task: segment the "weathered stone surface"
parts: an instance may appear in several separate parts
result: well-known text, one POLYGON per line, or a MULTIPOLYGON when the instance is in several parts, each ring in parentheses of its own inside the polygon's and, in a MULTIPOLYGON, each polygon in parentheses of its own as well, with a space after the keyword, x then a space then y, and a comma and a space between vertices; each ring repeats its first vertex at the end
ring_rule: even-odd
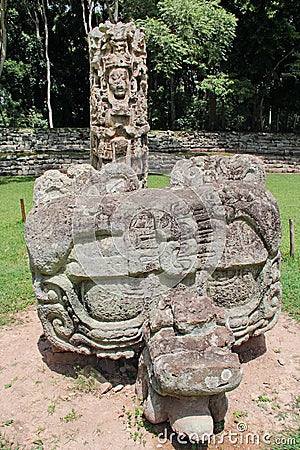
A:
POLYGON ((165 189, 142 189, 135 171, 124 163, 107 164, 98 172, 88 166, 72 167, 66 175, 52 170, 36 182, 35 204, 26 224, 26 236, 38 305, 38 313, 49 341, 60 350, 116 359, 123 357, 129 358, 141 350, 137 386, 138 396, 145 399, 145 416, 155 424, 168 419, 175 430, 188 435, 194 433, 199 438, 206 433, 212 433, 214 421, 223 421, 227 406, 225 394, 239 385, 242 375, 238 355, 232 351, 251 337, 261 335, 276 323, 280 309, 281 289, 279 274, 280 219, 277 205, 273 197, 265 190, 260 163, 239 158, 230 159, 217 157, 212 162, 196 160, 188 162, 188 172, 201 174, 192 179, 180 162, 171 175, 173 186, 165 189), (214 173, 217 166, 223 170, 218 174, 214 173))
POLYGON ((148 154, 147 137, 149 126, 147 120, 147 76, 145 38, 144 32, 136 28, 133 23, 121 23, 113 24, 108 21, 91 31, 89 36, 90 48, 91 109, 91 155, 92 165, 99 170, 103 163, 124 159, 136 172, 142 184, 145 185, 148 168, 147 158, 148 154))
POLYGON ((89 164, 82 164, 80 165, 71 165, 65 174, 57 170, 49 170, 35 181, 33 201, 35 207, 57 198, 64 196, 73 196, 79 194, 83 187, 90 178, 98 172, 89 164))
POLYGON ((68 196, 63 196, 60 198, 54 198, 53 200, 30 212, 27 217, 25 238, 27 243, 30 257, 30 262, 33 268, 45 275, 52 275, 58 272, 65 265, 67 257, 71 249, 72 241, 72 216, 75 202, 74 197, 68 196))
POLYGON ((214 329, 206 335, 193 335, 175 336, 173 329, 168 330, 166 329, 157 333, 148 344, 148 350, 149 352, 147 364, 149 367, 149 377, 154 388, 159 394, 164 395, 184 396, 185 397, 207 395, 213 395, 232 390, 239 385, 241 378, 241 371, 238 356, 231 353, 229 348, 218 346, 218 338, 214 329))
POLYGON ((257 158, 252 156, 236 155, 230 157, 218 156, 203 156, 193 157, 188 160, 182 160, 177 163, 171 175, 170 186, 181 186, 179 185, 190 186, 217 182, 221 183, 225 181, 244 181, 248 183, 256 183, 264 186, 265 182, 265 173, 263 163, 257 158))

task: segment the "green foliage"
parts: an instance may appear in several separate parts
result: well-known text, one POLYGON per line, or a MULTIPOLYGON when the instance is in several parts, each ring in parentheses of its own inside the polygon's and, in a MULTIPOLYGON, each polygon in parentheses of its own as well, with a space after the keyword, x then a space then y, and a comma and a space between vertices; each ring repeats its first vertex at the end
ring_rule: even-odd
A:
MULTIPOLYGON (((26 22, 26 16, 22 8, 22 2, 13 8, 10 8, 8 14, 8 42, 7 57, 0 82, 0 126, 25 127, 34 126, 32 123, 32 113, 34 110, 36 115, 42 116, 45 108, 44 102, 41 101, 42 91, 41 79, 43 78, 44 64, 43 52, 41 39, 34 34, 30 34, 28 28, 29 18, 27 18, 28 22, 26 22)), ((35 126, 40 126, 42 124, 38 122, 35 126)))
POLYGON ((300 450, 300 429, 297 430, 299 431, 294 432, 290 432, 276 436, 276 440, 279 443, 266 447, 266 450, 267 450, 268 447, 270 450, 300 450))
POLYGON ((31 109, 30 107, 27 117, 27 122, 29 127, 32 128, 44 129, 48 128, 48 124, 46 119, 44 119, 42 114, 39 111, 38 112, 34 106, 31 109))
POLYGON ((71 411, 71 412, 66 414, 62 419, 60 420, 66 423, 72 422, 78 420, 82 415, 83 414, 79 414, 73 407, 71 411))
POLYGON ((123 414, 126 416, 127 424, 127 428, 132 431, 130 431, 130 438, 135 442, 140 442, 138 443, 142 445, 146 445, 143 439, 144 438, 143 429, 144 429, 151 432, 143 416, 143 408, 135 407, 134 414, 129 411, 126 410, 125 406, 123 406, 122 409, 123 414))
POLYGON ((202 91, 209 91, 214 93, 214 94, 222 99, 224 99, 232 93, 232 89, 234 82, 227 74, 221 73, 216 74, 218 75, 209 75, 205 78, 204 78, 200 84, 202 91))
POLYGON ((6 437, 1 431, 0 433, 0 450, 20 450, 20 446, 12 442, 8 439, 6 437))
POLYGON ((268 397, 264 395, 259 395, 257 399, 255 401, 259 403, 261 402, 264 403, 269 403, 273 401, 268 397))
POLYGON ((148 17, 157 17, 157 0, 135 0, 134 2, 131 0, 120 0, 120 18, 123 22, 141 19, 145 19, 148 17))
POLYGON ((99 389, 100 384, 98 380, 97 381, 97 376, 95 372, 91 367, 89 371, 87 374, 86 370, 79 367, 78 367, 76 368, 75 369, 76 377, 74 380, 73 387, 75 391, 77 391, 87 393, 96 393, 99 389))
POLYGON ((248 412, 244 411, 238 412, 239 411, 235 411, 233 414, 233 415, 235 419, 239 419, 243 418, 248 417, 248 412))
MULTIPOLYGON (((119 0, 121 21, 133 20, 145 26, 147 35, 149 78, 149 119, 152 129, 212 129, 256 131, 300 131, 300 9, 295 1, 278 0, 270 2, 263 2, 256 0, 134 0, 119 0)), ((36 0, 22 0, 9 3, 7 30, 8 36, 6 60, 0 81, 0 126, 25 127, 45 127, 47 115, 46 96, 45 32, 42 14, 36 0)), ((51 95, 54 123, 55 127, 83 127, 89 125, 89 77, 88 44, 83 22, 81 1, 49 0, 47 4, 47 19, 49 26, 49 54, 51 65, 51 95)), ((109 18, 105 0, 92 1, 92 27, 109 18)))
MULTIPOLYGON (((32 0, 22 0, 10 6, 8 13, 8 34, 7 57, 0 82, 0 126, 27 127, 38 127, 45 128, 47 115, 46 98, 46 67, 44 45, 45 32, 43 18, 38 3, 32 0)), ((59 0, 55 0, 47 2, 47 17, 49 26, 50 56, 52 72, 52 104, 54 111, 54 125, 75 126, 87 126, 89 122, 89 87, 88 46, 83 26, 81 6, 80 2, 67 2, 59 0)))
POLYGON ((206 93, 201 87, 204 77, 210 77, 220 81, 217 86, 225 88, 229 82, 221 71, 221 65, 225 61, 235 33, 236 21, 235 17, 223 9, 217 1, 209 2, 202 0, 162 0, 157 5, 157 17, 148 18, 137 22, 145 27, 148 53, 149 73, 150 123, 153 128, 175 127, 198 128, 203 124, 203 115, 207 114, 207 102, 202 100, 206 93), (167 109, 162 106, 167 104, 167 109))
POLYGON ((167 78, 181 68, 184 57, 187 53, 188 50, 186 45, 179 35, 172 33, 171 29, 160 19, 150 18, 143 22, 137 22, 146 27, 148 44, 147 47, 151 60, 151 62, 155 71, 162 74, 167 78))
POLYGON ((226 59, 227 53, 235 34, 236 18, 224 10, 219 4, 220 2, 215 0, 210 2, 199 0, 163 0, 158 3, 158 8, 161 18, 171 29, 175 33, 186 43, 187 49, 187 62, 193 63, 198 62, 203 63, 205 60, 208 68, 214 68, 219 64, 221 60, 226 59))
POLYGON ((255 0, 222 0, 222 5, 237 16, 238 20, 237 35, 228 61, 227 70, 239 79, 248 79, 255 88, 255 92, 248 101, 249 111, 242 129, 281 131, 299 131, 300 127, 299 119, 300 101, 299 53, 300 37, 299 23, 300 19, 300 10, 296 2, 283 0, 268 2, 262 2, 255 0), (269 125, 268 116, 271 107, 272 109, 272 120, 269 125))

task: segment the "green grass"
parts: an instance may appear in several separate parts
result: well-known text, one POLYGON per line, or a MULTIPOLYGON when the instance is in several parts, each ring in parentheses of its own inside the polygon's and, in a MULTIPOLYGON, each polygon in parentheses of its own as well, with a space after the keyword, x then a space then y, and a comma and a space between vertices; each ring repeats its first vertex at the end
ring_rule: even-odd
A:
MULTIPOLYGON (((0 248, 0 326, 14 321, 14 314, 27 308, 28 305, 35 303, 33 292, 30 272, 28 266, 28 259, 24 239, 24 225, 21 220, 20 198, 24 198, 27 212, 32 208, 33 179, 28 177, 11 177, 9 178, 0 178, 0 229, 1 233, 0 248)), ((287 311, 296 319, 300 320, 299 306, 300 290, 300 174, 267 174, 267 187, 273 194, 277 200, 279 205, 283 227, 282 249, 283 263, 282 261, 281 279, 283 286, 283 309, 287 311), (293 218, 295 223, 295 246, 296 250, 294 259, 289 258, 289 229, 288 218, 293 218)), ((167 186, 169 182, 169 177, 164 175, 150 175, 148 181, 148 186, 156 188, 167 186)))
POLYGON ((156 174, 155 176, 154 174, 148 176, 147 185, 150 188, 160 188, 164 187, 169 186, 169 182, 170 178, 168 175, 160 175, 156 174))
POLYGON ((281 276, 281 280, 283 288, 283 309, 288 312, 296 319, 300 322, 300 230, 300 174, 267 174, 267 189, 269 189, 277 200, 279 206, 282 224, 282 240, 281 249, 282 255, 281 276), (294 218, 295 236, 295 253, 294 258, 289 258, 289 218, 294 218))
POLYGON ((31 275, 28 266, 28 259, 24 239, 24 223, 22 223, 20 204, 20 198, 24 198, 25 204, 27 211, 32 207, 33 179, 21 177, 16 177, 12 178, 0 178, 0 231, 1 235, 0 246, 0 326, 14 322, 14 313, 24 310, 29 305, 35 302, 31 280, 31 275))
POLYGON ((299 430, 295 432, 291 431, 290 433, 282 435, 277 436, 276 439, 278 443, 270 446, 265 446, 265 450, 269 449, 270 450, 300 450, 300 429, 297 429, 299 430))
POLYGON ((16 444, 15 444, 8 439, 6 437, 1 431, 0 434, 0 450, 20 450, 20 446, 16 444))

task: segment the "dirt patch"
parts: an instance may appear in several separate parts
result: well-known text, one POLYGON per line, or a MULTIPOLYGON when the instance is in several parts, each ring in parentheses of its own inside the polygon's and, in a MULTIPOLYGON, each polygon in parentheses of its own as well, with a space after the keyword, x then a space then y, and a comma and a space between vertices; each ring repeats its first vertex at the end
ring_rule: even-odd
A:
MULTIPOLYGON (((128 450, 142 448, 149 450, 160 448, 167 450, 192 448, 188 445, 181 445, 165 424, 158 426, 143 423, 141 406, 135 396, 134 383, 136 372, 136 361, 98 361, 91 358, 86 362, 107 377, 113 388, 104 394, 100 393, 97 383, 78 367, 83 360, 76 355, 53 354, 49 343, 42 338, 42 329, 35 311, 32 309, 17 316, 24 324, 11 327, 5 327, 0 330, 0 434, 23 449, 104 450, 128 450)), ((281 440, 280 434, 287 438, 288 429, 295 429, 299 426, 300 336, 300 325, 283 314, 278 325, 266 335, 265 341, 260 337, 245 346, 242 353, 244 372, 243 380, 239 388, 228 394, 229 406, 224 431, 209 445, 208 449, 259 449, 281 440)))

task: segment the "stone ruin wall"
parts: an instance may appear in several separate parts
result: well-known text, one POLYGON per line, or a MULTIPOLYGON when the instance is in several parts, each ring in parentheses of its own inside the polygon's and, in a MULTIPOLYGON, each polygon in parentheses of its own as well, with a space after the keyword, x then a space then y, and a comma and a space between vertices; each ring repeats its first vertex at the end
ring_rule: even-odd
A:
MULTIPOLYGON (((209 133, 201 132, 165 132, 158 131, 148 133, 149 159, 149 173, 170 173, 177 160, 201 153, 225 153, 254 154, 262 157, 267 172, 300 173, 300 134, 246 133, 222 132, 209 133)), ((49 169, 57 168, 65 170, 73 163, 79 164, 90 161, 90 132, 88 128, 76 129, 67 128, 63 129, 41 130, 0 128, 0 176, 29 175, 38 175, 49 169)))

